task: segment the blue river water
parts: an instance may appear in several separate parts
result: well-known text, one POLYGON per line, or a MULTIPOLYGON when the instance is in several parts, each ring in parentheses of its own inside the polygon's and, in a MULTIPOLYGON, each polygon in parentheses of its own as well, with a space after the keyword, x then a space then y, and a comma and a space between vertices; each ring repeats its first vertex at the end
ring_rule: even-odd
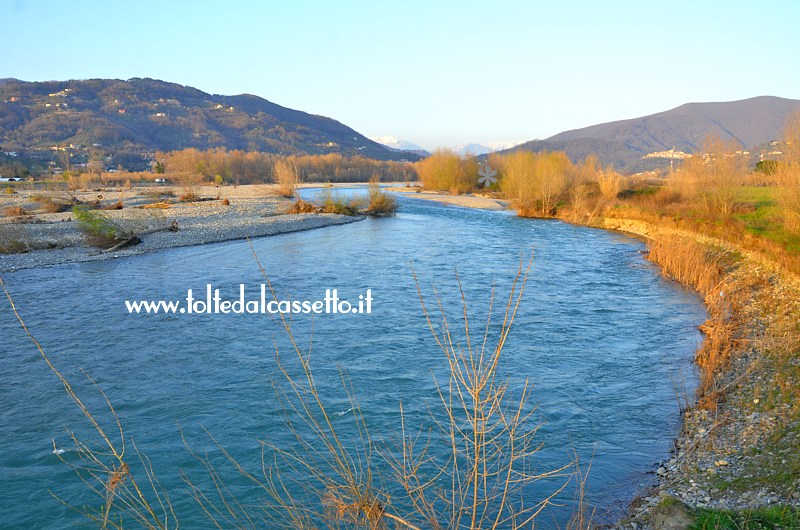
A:
MULTIPOLYGON (((542 449, 533 456, 536 470, 554 469, 570 462, 575 451, 590 468, 588 498, 602 517, 614 518, 650 477, 656 463, 666 457, 679 427, 679 395, 692 391, 695 376, 690 359, 700 339, 696 326, 704 320, 705 309, 698 297, 665 279, 643 255, 643 242, 616 234, 553 221, 521 219, 507 213, 473 210, 400 197, 400 211, 393 217, 368 219, 347 225, 258 239, 249 244, 243 241, 173 249, 135 257, 6 273, 3 278, 25 322, 46 351, 111 433, 119 437, 96 389, 79 370, 91 376, 113 404, 126 432, 126 460, 141 471, 136 449, 148 456, 183 528, 212 527, 189 493, 183 474, 208 492, 215 487, 189 450, 214 455, 228 484, 247 505, 258 506, 263 493, 229 468, 205 430, 254 473, 259 471, 262 441, 290 448, 295 442, 283 422, 272 382, 280 379, 275 348, 292 365, 286 338, 273 316, 253 314, 129 314, 125 300, 185 300, 188 289, 202 299, 209 283, 231 301, 238 298, 240 283, 253 298, 264 281, 253 257, 254 249, 279 297, 312 301, 324 299, 327 288, 355 304, 370 291, 372 313, 293 315, 296 341, 305 349, 312 344, 311 365, 318 385, 336 419, 344 424, 354 415, 342 389, 340 369, 346 370, 375 444, 398 440, 400 401, 415 429, 427 427, 428 410, 437 405, 435 379, 446 381, 446 359, 428 330, 412 273, 412 265, 429 308, 435 307, 434 287, 456 330, 461 313, 456 271, 464 289, 475 338, 481 337, 492 289, 496 289, 495 319, 499 318, 517 268, 536 253, 524 297, 502 357, 500 375, 510 381, 510 396, 527 380, 532 384, 542 449)), ((5 299, 0 301, 0 506, 4 506, 1 527, 63 529, 87 521, 56 498, 73 505, 98 508, 102 503, 53 452, 54 444, 69 463, 78 459, 69 435, 72 430, 98 450, 103 447, 21 328, 5 299)), ((570 485, 560 496, 566 507, 546 509, 540 517, 544 526, 564 526, 574 490, 570 485)), ((542 481, 526 492, 532 502, 544 497, 559 481, 542 481)))

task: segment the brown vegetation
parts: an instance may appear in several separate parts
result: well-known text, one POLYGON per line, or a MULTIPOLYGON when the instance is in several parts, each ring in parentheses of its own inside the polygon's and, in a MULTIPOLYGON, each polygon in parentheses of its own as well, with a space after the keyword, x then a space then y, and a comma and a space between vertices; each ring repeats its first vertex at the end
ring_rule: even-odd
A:
POLYGON ((370 184, 369 189, 369 202, 365 212, 367 215, 380 216, 390 215, 394 214, 397 208, 397 203, 396 199, 381 189, 377 181, 373 180, 370 184))
POLYGON ((783 154, 783 162, 777 165, 775 175, 778 193, 777 198, 782 210, 784 226, 787 230, 800 231, 800 111, 791 116, 785 129, 784 140, 781 146, 783 154))
POLYGON ((70 211, 76 202, 73 197, 66 197, 55 195, 37 194, 31 196, 30 200, 38 204, 40 209, 45 213, 57 213, 70 211))
POLYGON ((267 153, 230 150, 223 148, 205 150, 187 149, 165 153, 156 153, 156 159, 165 172, 164 177, 171 178, 174 173, 200 173, 206 180, 216 179, 217 175, 225 182, 239 184, 273 182, 275 164, 279 161, 286 161, 292 164, 296 169, 298 180, 318 182, 366 182, 377 176, 382 181, 404 181, 417 178, 412 164, 402 162, 378 161, 362 157, 345 157, 338 154, 294 156, 286 157, 267 153))
POLYGON ((709 316, 701 328, 706 337, 696 355, 695 360, 700 369, 700 385, 697 392, 701 398, 700 407, 715 409, 718 401, 724 397, 724 389, 718 385, 720 375, 728 368, 736 340, 740 339, 744 334, 735 318, 738 314, 739 292, 726 281, 737 262, 736 257, 724 249, 701 244, 691 237, 669 236, 660 236, 655 240, 648 240, 649 259, 658 264, 666 276, 694 289, 704 297, 709 316))
POLYGON ((438 149, 430 156, 416 163, 415 168, 424 188, 428 190, 446 191, 453 194, 459 194, 474 191, 478 181, 478 164, 474 158, 465 158, 461 157, 451 150, 443 149, 438 149))
POLYGON ((599 191, 603 198, 607 201, 614 201, 622 190, 623 182, 623 177, 612 168, 610 167, 604 170, 598 170, 596 173, 596 179, 599 191))
POLYGON ((679 191, 688 201, 698 203, 708 215, 726 218, 733 213, 736 202, 738 190, 742 185, 747 171, 747 160, 741 151, 741 147, 736 141, 724 142, 718 137, 713 135, 706 138, 701 147, 701 152, 685 161, 672 180, 679 191))
POLYGON ((555 215, 558 202, 566 191, 574 170, 572 164, 564 153, 556 152, 537 153, 519 150, 500 159, 501 189, 512 202, 519 215, 528 217, 537 216, 542 217, 555 215))
POLYGON ((23 207, 19 206, 11 206, 4 208, 3 213, 5 217, 21 217, 27 215, 28 213, 23 207))
POLYGON ((289 214, 322 213, 322 207, 309 202, 298 198, 292 204, 292 205, 287 212, 289 214))
POLYGON ((299 182, 298 169, 294 162, 289 159, 280 159, 275 162, 273 168, 273 180, 278 184, 280 195, 284 197, 290 198, 294 196, 299 182))

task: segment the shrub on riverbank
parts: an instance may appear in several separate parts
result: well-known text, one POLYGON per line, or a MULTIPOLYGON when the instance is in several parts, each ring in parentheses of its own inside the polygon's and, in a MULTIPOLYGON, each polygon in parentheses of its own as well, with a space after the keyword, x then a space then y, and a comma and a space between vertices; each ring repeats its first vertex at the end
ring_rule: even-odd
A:
POLYGON ((369 202, 365 212, 367 215, 382 216, 394 214, 397 208, 397 202, 395 198, 381 189, 377 181, 371 181, 369 188, 369 202))
POLYGON ((478 162, 473 158, 463 158, 451 150, 443 149, 438 149, 430 156, 416 163, 415 168, 425 190, 446 191, 452 194, 460 194, 469 192, 474 190, 478 181, 478 162))
POLYGON ((293 161, 286 159, 281 159, 276 161, 273 167, 273 180, 278 184, 280 196, 290 198, 295 195, 297 186, 299 181, 298 171, 296 166, 293 161))
POLYGON ((562 152, 549 152, 537 153, 519 150, 500 158, 500 187, 506 197, 510 199, 518 214, 525 217, 550 217, 556 214, 557 207, 567 190, 574 168, 568 157, 562 152))

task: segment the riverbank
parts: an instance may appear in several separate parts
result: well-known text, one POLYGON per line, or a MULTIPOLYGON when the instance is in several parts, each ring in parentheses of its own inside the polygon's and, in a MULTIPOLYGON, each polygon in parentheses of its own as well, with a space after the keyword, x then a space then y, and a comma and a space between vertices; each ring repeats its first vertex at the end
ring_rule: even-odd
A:
POLYGON ((388 191, 399 193, 410 198, 428 200, 464 207, 496 211, 508 210, 511 202, 498 198, 489 196, 472 194, 454 195, 445 193, 429 192, 424 192, 419 188, 390 187, 385 189, 388 191))
POLYGON ((706 336, 696 355, 701 382, 699 395, 684 397, 687 401, 682 431, 676 440, 672 456, 657 467, 653 486, 631 504, 630 519, 618 523, 619 528, 664 528, 725 511, 743 513, 745 518, 770 510, 778 512, 788 507, 800 508, 800 332, 800 278, 759 254, 743 250, 723 241, 681 230, 660 227, 637 220, 604 219, 599 226, 647 238, 649 242, 651 260, 660 265, 667 275, 696 290, 704 297, 710 319, 701 327, 706 336))
POLYGON ((15 195, 0 197, 0 212, 10 208, 19 208, 28 215, 0 218, 0 244, 21 250, 13 253, 0 253, 0 272, 68 263, 101 260, 135 255, 170 248, 268 236, 354 222, 364 218, 329 214, 286 214, 293 201, 277 196, 272 185, 224 187, 203 186, 192 189, 199 199, 195 202, 181 202, 176 199, 183 191, 173 186, 138 187, 127 190, 107 190, 63 193, 22 190, 15 195), (135 232, 176 223, 179 230, 152 233, 144 237, 140 244, 109 252, 87 245, 70 211, 48 214, 37 195, 59 200, 78 200, 85 203, 97 201, 103 206, 109 207, 120 201, 124 208, 102 212, 110 219, 135 232))
MULTIPOLYGON (((796 517, 786 510, 800 508, 800 328, 800 278, 763 255, 708 236, 631 219, 599 218, 591 226, 628 234, 647 240, 651 258, 668 276, 697 291, 706 303, 710 318, 701 328, 706 337, 698 348, 695 361, 700 372, 701 388, 697 396, 675 389, 682 402, 683 426, 669 458, 652 467, 653 481, 630 505, 628 517, 615 523, 614 527, 628 529, 684 528, 704 518, 715 520, 727 516, 740 525, 760 518, 779 522, 796 517)), ((483 207, 469 197, 419 192, 418 197, 468 207, 483 207)))

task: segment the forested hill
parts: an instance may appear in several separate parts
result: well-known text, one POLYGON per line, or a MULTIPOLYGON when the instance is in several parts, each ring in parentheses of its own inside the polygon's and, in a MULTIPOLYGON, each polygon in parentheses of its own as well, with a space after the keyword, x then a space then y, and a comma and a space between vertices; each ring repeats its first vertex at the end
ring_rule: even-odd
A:
POLYGON ((319 154, 336 153, 349 156, 358 155, 382 160, 413 159, 418 157, 388 149, 335 120, 283 107, 254 95, 223 96, 209 94, 194 88, 152 79, 133 78, 128 81, 108 79, 38 82, 25 82, 14 79, 3 79, 0 83, 0 144, 5 151, 48 150, 60 145, 100 149, 107 154, 126 153, 134 158, 158 150, 167 151, 192 147, 199 149, 217 147, 284 154, 319 154))
POLYGON ((548 150, 563 150, 574 160, 579 160, 590 154, 596 154, 603 164, 612 165, 619 170, 634 171, 670 164, 668 159, 656 155, 673 149, 687 153, 694 153, 701 149, 702 143, 706 136, 715 135, 727 141, 735 141, 742 149, 753 149, 781 138, 788 117, 794 112, 800 111, 800 101, 770 96, 762 96, 744 100, 725 102, 689 103, 664 112, 632 119, 611 122, 563 132, 543 140, 535 140, 513 148, 537 151, 548 150))

